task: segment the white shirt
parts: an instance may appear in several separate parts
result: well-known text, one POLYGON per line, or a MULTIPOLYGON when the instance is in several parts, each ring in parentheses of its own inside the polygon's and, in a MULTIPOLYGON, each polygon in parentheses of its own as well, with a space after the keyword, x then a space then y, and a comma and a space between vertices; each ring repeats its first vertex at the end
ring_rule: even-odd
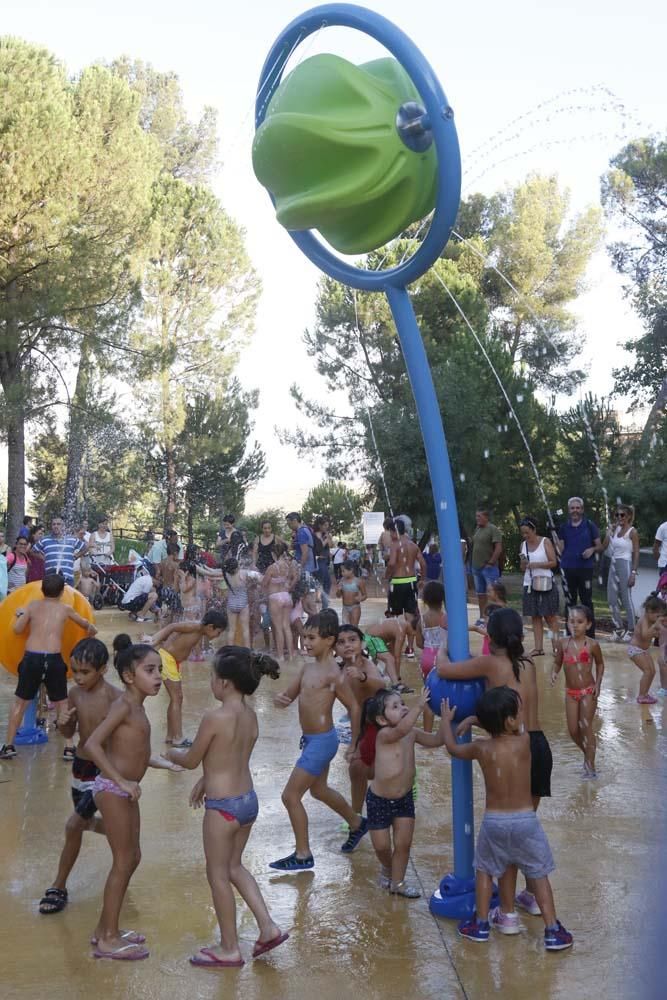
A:
POLYGON ((129 604, 135 598, 144 595, 148 595, 153 588, 153 578, 149 575, 144 575, 137 578, 129 587, 122 601, 123 604, 129 604))
POLYGON ((657 529, 655 537, 657 541, 661 542, 661 546, 658 558, 658 563, 660 567, 667 565, 667 521, 665 521, 657 529))

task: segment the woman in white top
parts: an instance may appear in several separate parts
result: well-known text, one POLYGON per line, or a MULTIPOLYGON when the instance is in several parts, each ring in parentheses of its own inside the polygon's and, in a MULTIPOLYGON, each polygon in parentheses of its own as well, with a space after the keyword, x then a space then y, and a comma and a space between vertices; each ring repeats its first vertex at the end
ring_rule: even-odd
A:
POLYGON ((607 586, 607 597, 615 629, 614 641, 621 642, 626 635, 630 638, 635 626, 636 618, 630 589, 635 585, 639 558, 639 539, 637 530, 633 527, 634 515, 634 506, 620 505, 615 513, 615 525, 609 528, 602 544, 603 551, 608 550, 610 562, 607 586), (623 624, 622 609, 627 616, 627 633, 623 624))
POLYGON ((553 570, 558 564, 553 544, 548 538, 538 535, 536 522, 525 516, 520 523, 520 529, 523 541, 520 550, 520 560, 521 568, 524 572, 523 585, 523 615, 532 618, 534 633, 534 646, 530 656, 544 656, 543 640, 545 619, 552 632, 552 643, 558 638, 559 626, 558 614, 559 610, 559 593, 554 580, 553 570))
POLYGON ((99 564, 106 565, 114 562, 115 541, 112 533, 109 528, 107 518, 102 518, 98 523, 97 530, 90 535, 89 546, 89 553, 99 564))

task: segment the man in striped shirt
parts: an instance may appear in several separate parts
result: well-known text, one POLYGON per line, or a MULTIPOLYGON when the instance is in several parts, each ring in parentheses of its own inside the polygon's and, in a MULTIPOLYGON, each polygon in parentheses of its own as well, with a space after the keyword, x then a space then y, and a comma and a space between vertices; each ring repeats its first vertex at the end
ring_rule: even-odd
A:
POLYGON ((87 552, 87 546, 84 539, 66 535, 64 522, 62 518, 57 516, 52 519, 51 526, 51 533, 47 535, 32 548, 30 554, 43 559, 45 564, 45 575, 60 573, 64 578, 66 583, 73 587, 74 581, 74 560, 87 552))

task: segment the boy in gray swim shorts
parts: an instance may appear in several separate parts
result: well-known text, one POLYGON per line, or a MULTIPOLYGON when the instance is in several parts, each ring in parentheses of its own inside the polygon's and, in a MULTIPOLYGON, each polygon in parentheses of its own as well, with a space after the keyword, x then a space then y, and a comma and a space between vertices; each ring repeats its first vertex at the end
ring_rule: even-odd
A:
POLYGON ((479 724, 492 738, 457 745, 450 726, 456 710, 447 704, 443 728, 446 747, 451 756, 469 760, 477 760, 482 770, 486 789, 486 811, 480 828, 474 862, 476 871, 476 912, 471 919, 462 921, 458 929, 461 936, 475 942, 489 941, 490 923, 503 933, 516 934, 520 929, 518 917, 512 912, 518 869, 534 881, 534 893, 545 923, 544 942, 546 950, 557 951, 571 947, 573 938, 556 917, 555 905, 548 875, 555 867, 549 843, 533 808, 531 793, 531 754, 529 737, 519 722, 520 698, 517 692, 506 686, 489 688, 477 703, 476 714, 479 724), (493 878, 498 878, 501 904, 489 912, 493 888, 493 878))

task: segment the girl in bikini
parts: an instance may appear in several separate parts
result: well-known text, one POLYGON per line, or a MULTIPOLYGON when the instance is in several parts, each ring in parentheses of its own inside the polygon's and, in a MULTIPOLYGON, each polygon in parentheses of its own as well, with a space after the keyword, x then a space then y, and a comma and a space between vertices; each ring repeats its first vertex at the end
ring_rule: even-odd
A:
POLYGON ((293 659, 294 649, 290 617, 293 607, 291 592, 299 576, 298 567, 289 555, 288 546, 283 541, 276 541, 274 546, 275 562, 267 569, 262 582, 262 590, 267 596, 272 629, 279 658, 284 654, 286 658, 293 659))
POLYGON ((667 603, 655 595, 651 595, 645 601, 643 607, 643 614, 635 626, 631 641, 628 647, 628 654, 633 662, 642 672, 637 700, 638 704, 655 704, 658 700, 650 694, 650 688, 655 675, 655 666, 649 650, 653 639, 659 639, 661 623, 667 613, 667 603))
POLYGON ((186 751, 168 750, 168 758, 189 770, 203 764, 204 774, 192 790, 189 803, 196 808, 204 804, 203 838, 207 874, 221 935, 220 945, 202 948, 189 959, 193 965, 212 968, 241 968, 245 963, 240 951, 237 933, 234 888, 239 893, 254 915, 260 932, 251 955, 255 958, 282 944, 290 936, 278 927, 271 917, 255 879, 244 866, 242 856, 258 813, 258 804, 249 763, 258 735, 257 715, 245 699, 257 689, 263 676, 279 677, 280 669, 276 661, 270 657, 239 646, 224 646, 217 653, 213 663, 211 689, 220 706, 205 713, 192 746, 186 751))
POLYGON ((556 642, 555 664, 551 679, 552 685, 556 682, 560 669, 565 666, 566 694, 565 702, 567 726, 571 739, 584 753, 583 779, 593 779, 597 777, 595 768, 596 738, 593 725, 604 669, 603 657, 599 643, 587 637, 586 633, 592 624, 591 610, 584 606, 575 606, 570 609, 568 619, 570 635, 556 642), (593 664, 595 664, 595 677, 593 677, 593 664))
POLYGON ((342 611, 341 615, 342 623, 358 626, 361 615, 360 603, 368 598, 364 581, 355 577, 355 565, 350 559, 343 562, 341 578, 336 589, 336 595, 342 598, 342 611))
POLYGON ((261 579, 261 574, 256 571, 240 568, 237 558, 228 558, 223 565, 223 576, 228 589, 227 604, 226 608, 228 617, 228 636, 233 641, 235 636, 237 623, 240 623, 243 643, 245 647, 250 647, 249 609, 248 585, 261 579))

